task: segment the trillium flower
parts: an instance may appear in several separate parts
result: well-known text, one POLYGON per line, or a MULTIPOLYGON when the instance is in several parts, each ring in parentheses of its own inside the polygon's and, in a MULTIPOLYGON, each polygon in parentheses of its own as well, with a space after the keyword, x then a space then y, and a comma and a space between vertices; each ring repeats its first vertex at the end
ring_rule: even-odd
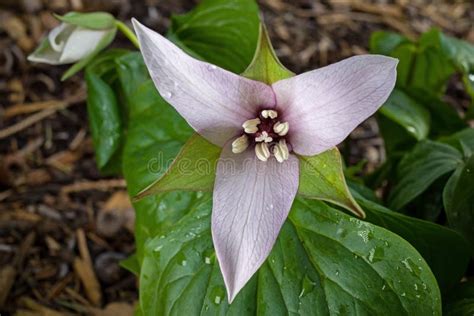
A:
POLYGON ((57 65, 74 63, 94 55, 108 45, 113 39, 116 33, 115 20, 110 14, 101 12, 81 14, 82 13, 72 13, 58 18, 63 21, 60 25, 54 28, 42 42, 38 48, 32 54, 28 56, 28 61, 57 65))
POLYGON ((212 223, 212 237, 230 303, 267 258, 287 217, 298 189, 299 172, 297 155, 317 155, 341 143, 355 127, 374 113, 387 99, 395 84, 397 59, 375 55, 355 56, 331 65, 276 82, 270 85, 245 78, 211 64, 192 58, 165 38, 134 20, 134 24, 146 65, 158 91, 186 120, 196 131, 210 142, 223 148, 220 159, 223 163, 217 168, 213 196, 212 223), (233 168, 221 168, 230 163, 233 168))

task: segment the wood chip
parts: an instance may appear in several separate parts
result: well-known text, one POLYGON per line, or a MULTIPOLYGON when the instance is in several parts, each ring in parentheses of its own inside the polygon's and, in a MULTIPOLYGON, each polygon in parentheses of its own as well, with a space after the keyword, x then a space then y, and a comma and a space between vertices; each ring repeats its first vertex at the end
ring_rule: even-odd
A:
POLYGON ((74 269, 76 273, 79 277, 84 287, 87 297, 92 304, 96 306, 100 305, 102 301, 102 295, 101 288, 94 271, 84 231, 82 229, 78 229, 76 232, 78 246, 81 257, 76 257, 74 260, 74 269))

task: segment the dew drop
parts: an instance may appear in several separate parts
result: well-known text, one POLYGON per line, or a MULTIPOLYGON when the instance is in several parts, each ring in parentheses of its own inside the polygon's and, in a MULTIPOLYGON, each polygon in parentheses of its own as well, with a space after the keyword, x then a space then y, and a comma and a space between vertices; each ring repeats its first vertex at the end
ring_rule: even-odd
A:
POLYGON ((340 237, 345 237, 347 234, 347 230, 343 228, 338 228, 336 232, 336 234, 342 236, 340 237))
POLYGON ((163 245, 161 245, 157 246, 154 250, 155 252, 159 252, 163 247, 163 245))
POLYGON ((403 297, 407 296, 406 295, 406 293, 404 292, 400 295, 403 297))
POLYGON ((374 258, 375 252, 375 248, 372 248, 369 252, 368 258, 367 256, 368 261, 372 263, 374 258))
POLYGON ((181 261, 181 265, 184 266, 188 265, 187 264, 187 262, 188 261, 185 260, 181 261))
POLYGON ((470 81, 474 81, 474 73, 472 73, 468 75, 468 77, 470 81))
POLYGON ((368 243, 369 239, 369 231, 365 230, 361 231, 358 231, 358 236, 359 236, 363 239, 364 243, 368 243))
POLYGON ((205 263, 206 264, 211 264, 211 261, 209 257, 205 257, 205 261, 204 259, 205 263))
POLYGON ((382 291, 384 291, 386 287, 385 283, 382 287, 382 291))
POLYGON ((341 273, 337 270, 336 269, 335 275, 338 276, 339 276, 339 273, 341 273))
POLYGON ((167 91, 163 92, 163 97, 166 99, 171 99, 173 95, 172 94, 170 91, 167 91))
POLYGON ((211 291, 210 296, 211 300, 213 298, 212 302, 217 305, 219 305, 222 301, 223 296, 224 298, 225 292, 224 288, 217 286, 218 287, 214 287, 211 291))
POLYGON ((411 126, 408 126, 406 127, 409 132, 411 133, 415 133, 416 131, 415 127, 411 126))

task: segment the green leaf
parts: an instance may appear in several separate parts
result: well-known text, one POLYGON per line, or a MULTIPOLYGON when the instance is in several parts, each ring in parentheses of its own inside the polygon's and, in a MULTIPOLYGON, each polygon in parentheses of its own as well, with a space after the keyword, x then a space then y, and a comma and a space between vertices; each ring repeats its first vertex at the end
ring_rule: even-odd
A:
POLYGON ((461 118, 452 105, 446 103, 442 99, 431 92, 424 90, 411 88, 405 91, 409 96, 415 100, 421 105, 428 109, 431 115, 431 122, 430 137, 437 137, 445 135, 449 135, 457 131, 466 127, 466 123, 461 118))
POLYGON ((371 34, 369 46, 372 53, 376 54, 389 55, 399 46, 403 43, 410 43, 410 41, 405 37, 397 33, 392 32, 380 31, 376 31, 371 34))
POLYGON ((397 168, 397 176, 396 183, 389 195, 389 207, 397 211, 424 191, 437 179, 443 175, 455 169, 462 161, 462 157, 460 152, 450 146, 438 142, 430 141, 423 141, 416 145, 412 151, 404 156, 397 168))
POLYGON ((457 288, 450 292, 450 295, 447 297, 443 315, 450 316, 463 316, 474 315, 474 281, 468 281, 463 283, 459 284, 457 288))
POLYGON ((471 74, 474 70, 474 45, 470 44, 469 42, 452 37, 444 34, 440 32, 439 37, 440 45, 444 52, 453 63, 458 69, 460 71, 465 74, 471 74))
POLYGON ((346 184, 342 168, 342 162, 340 154, 337 148, 332 149, 315 156, 298 156, 300 163, 300 179, 299 183, 298 194, 306 198, 326 200, 327 201, 343 207, 360 217, 365 217, 364 212, 353 198, 346 184))
POLYGON ((380 113, 402 126, 406 131, 418 140, 422 140, 426 138, 428 134, 430 126, 430 113, 421 105, 400 90, 394 89, 389 98, 381 108, 380 113))
POLYGON ((433 91, 438 94, 442 93, 449 78, 454 72, 454 67, 444 52, 440 49, 439 44, 436 40, 438 35, 437 31, 433 30, 422 35, 418 42, 414 43, 403 37, 392 33, 375 33, 371 40, 371 52, 385 54, 399 59, 399 63, 397 69, 397 87, 415 88, 429 91, 433 91))
MULTIPOLYGON (((451 176, 446 185, 443 192, 443 200, 445 209, 449 224, 453 228, 459 231, 468 240, 474 245, 474 154, 466 162, 464 165, 459 166, 452 176, 451 176)), ((474 251, 471 252, 474 256, 474 251)))
MULTIPOLYGON (((123 154, 123 170, 130 196, 135 196, 138 192, 158 178, 164 173, 192 132, 192 130, 176 111, 163 100, 156 90, 151 80, 147 80, 132 94, 130 99, 135 101, 130 104, 129 115, 128 132, 123 154)), ((189 211, 188 206, 198 195, 194 193, 173 192, 166 194, 162 194, 146 198, 134 204, 136 212, 136 228, 135 233, 138 257, 141 262, 144 244, 147 239, 155 236, 165 228, 172 225, 189 211)))
POLYGON ((474 128, 467 128, 460 131, 447 137, 442 138, 441 137, 439 141, 450 145, 455 148, 456 148, 460 151, 463 151, 463 147, 467 147, 469 149, 473 152, 474 152, 474 128))
POLYGON ((114 16, 106 12, 98 12, 86 13, 74 12, 70 12, 63 16, 55 15, 56 18, 63 22, 79 26, 84 28, 101 30, 115 27, 115 20, 114 16))
POLYGON ((331 208, 321 202, 305 200, 297 200, 290 215, 290 220, 286 222, 270 255, 259 271, 238 295, 232 305, 228 305, 224 285, 212 246, 210 230, 210 199, 194 205, 193 210, 172 229, 153 239, 147 244, 140 282, 141 308, 146 314, 155 315, 322 315, 348 314, 369 315, 441 315, 440 296, 435 279, 428 266, 414 248, 401 238, 382 228, 360 221, 331 208))
POLYGON ((88 90, 87 101, 88 116, 89 120, 98 168, 102 171, 106 172, 115 168, 108 166, 111 161, 113 161, 113 157, 120 154, 120 150, 122 138, 122 123, 118 103, 113 90, 109 85, 98 76, 89 70, 86 74, 86 81, 88 90))
POLYGON ((364 209, 367 215, 367 221, 385 228, 407 240, 413 246, 414 246, 427 262, 436 277, 441 289, 446 291, 459 282, 466 270, 469 262, 470 254, 469 246, 464 238, 457 232, 446 227, 422 220, 404 215, 390 210, 376 203, 366 199, 356 193, 355 195, 357 200, 364 209))
POLYGON ((168 37, 191 54, 202 59, 236 73, 240 73, 247 67, 251 60, 257 43, 259 23, 258 8, 254 0, 204 0, 197 7, 185 15, 173 16, 171 27, 168 33, 168 37))

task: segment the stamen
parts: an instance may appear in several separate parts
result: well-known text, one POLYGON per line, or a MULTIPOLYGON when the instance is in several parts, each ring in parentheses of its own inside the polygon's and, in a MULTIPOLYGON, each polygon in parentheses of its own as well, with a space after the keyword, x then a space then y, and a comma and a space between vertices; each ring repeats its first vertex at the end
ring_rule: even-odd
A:
POLYGON ((266 161, 267 161, 271 154, 267 143, 263 142, 262 142, 255 144, 255 152, 258 159, 265 162, 266 161))
POLYGON ((289 123, 287 122, 282 122, 284 123, 278 122, 276 123, 275 123, 273 127, 273 131, 279 135, 280 136, 284 136, 288 133, 289 129, 289 123))
POLYGON ((251 134, 253 134, 257 132, 258 131, 258 127, 257 127, 261 122, 259 118, 254 118, 256 119, 251 119, 244 122, 242 126, 243 127, 245 132, 251 134))
POLYGON ((247 149, 249 145, 248 137, 245 135, 243 135, 239 137, 232 142, 232 152, 237 154, 240 153, 241 153, 247 149))
POLYGON ((264 131, 259 135, 261 136, 256 137, 255 140, 257 142, 264 142, 269 143, 273 141, 273 138, 269 136, 267 132, 265 131, 264 131))
POLYGON ((289 152, 288 147, 286 143, 285 139, 281 139, 273 148, 273 153, 278 162, 282 163, 283 162, 289 158, 289 152))
POLYGON ((272 110, 263 110, 261 113, 261 114, 263 118, 267 118, 270 117, 271 119, 275 119, 278 115, 278 113, 276 111, 272 110))

